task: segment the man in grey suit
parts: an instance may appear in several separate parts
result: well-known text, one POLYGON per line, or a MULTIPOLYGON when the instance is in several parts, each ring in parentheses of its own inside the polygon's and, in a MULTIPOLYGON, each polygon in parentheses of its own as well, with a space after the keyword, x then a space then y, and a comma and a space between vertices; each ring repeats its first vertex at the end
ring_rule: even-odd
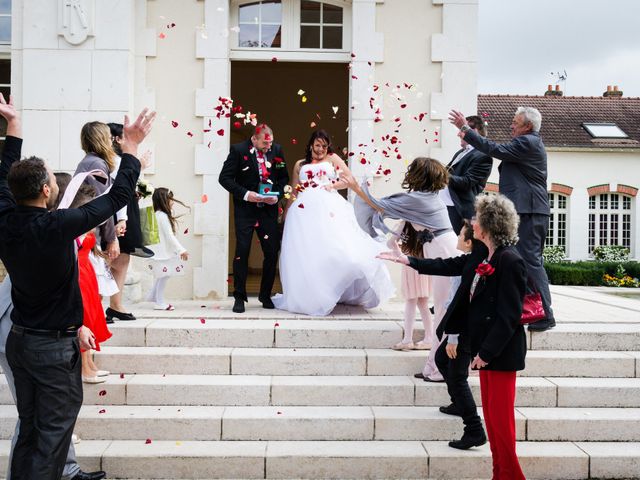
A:
MULTIPOLYGON (((10 317, 13 306, 11 298, 11 283, 8 275, 0 285, 0 365, 7 381, 7 385, 15 402, 16 396, 13 375, 8 363, 5 351, 7 339, 12 326, 12 322, 10 317)), ((73 442, 71 442, 69 448, 62 476, 62 480, 98 480, 103 479, 106 475, 104 471, 90 472, 85 472, 81 470, 76 460, 73 442)), ((12 440, 11 451, 9 458, 9 470, 7 473, 7 480, 11 479, 11 455, 17 439, 20 426, 20 421, 18 420, 12 440)))
MULTIPOLYGON (((471 145, 461 139, 461 149, 456 153, 451 161, 447 166, 449 173, 448 186, 439 192, 440 197, 446 206, 453 229, 456 234, 460 233, 464 219, 470 220, 474 214, 474 205, 476 196, 484 190, 488 178, 491 172, 493 161, 491 157, 482 152, 477 150, 471 145)), ((466 117, 469 126, 482 136, 486 136, 487 130, 483 119, 478 115, 466 117)))
POLYGON ((482 152, 501 161, 499 187, 500 192, 513 202, 520 217, 519 238, 517 249, 527 264, 528 274, 533 286, 541 293, 546 318, 529 325, 529 331, 545 331, 555 326, 547 275, 543 265, 542 253, 548 229, 550 213, 547 190, 547 157, 545 148, 539 133, 542 118, 539 110, 529 107, 519 107, 516 112, 511 125, 512 140, 504 144, 498 144, 479 135, 471 129, 462 113, 452 109, 449 118, 451 123, 460 129, 460 135, 463 140, 482 152))

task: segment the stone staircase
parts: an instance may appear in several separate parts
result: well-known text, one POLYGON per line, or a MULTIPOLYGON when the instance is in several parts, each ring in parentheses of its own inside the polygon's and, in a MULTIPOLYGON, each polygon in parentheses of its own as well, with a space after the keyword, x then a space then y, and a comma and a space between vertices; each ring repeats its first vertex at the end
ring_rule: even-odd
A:
MULTIPOLYGON (((253 305, 244 316, 234 316, 225 302, 203 305, 189 302, 158 318, 151 309, 137 311, 142 318, 134 322, 117 322, 112 329, 114 336, 96 357, 98 365, 113 372, 105 384, 85 387, 85 400, 75 432, 83 439, 76 449, 84 470, 105 469, 111 478, 146 479, 280 478, 371 478, 474 479, 491 477, 491 461, 488 446, 463 452, 449 448, 446 442, 462 435, 461 419, 440 414, 436 407, 449 403, 445 386, 412 378, 422 368, 426 352, 394 352, 387 348, 402 336, 401 304, 370 312, 344 307, 325 320, 262 310, 253 305)), ((576 291, 554 287, 555 308, 562 323, 555 330, 530 335, 527 368, 518 379, 516 410, 518 450, 527 479, 640 478, 640 303, 598 294, 583 300, 576 291)), ((9 440, 15 424, 16 413, 3 377, 0 384, 0 469, 6 468, 9 440)), ((479 402, 478 377, 469 380, 479 402)))

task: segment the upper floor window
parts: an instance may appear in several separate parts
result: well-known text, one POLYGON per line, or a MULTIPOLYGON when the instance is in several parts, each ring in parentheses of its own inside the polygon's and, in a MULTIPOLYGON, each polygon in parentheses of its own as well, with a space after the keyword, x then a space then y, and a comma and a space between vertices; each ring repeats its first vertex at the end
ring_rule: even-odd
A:
POLYGON ((244 4, 239 7, 239 46, 246 48, 281 48, 282 14, 282 4, 280 0, 265 0, 256 2, 244 4))
POLYGON ((547 236, 545 242, 545 246, 563 246, 566 253, 567 239, 567 225, 568 203, 568 197, 558 193, 548 193, 550 210, 549 225, 547 236))
POLYGON ((343 22, 343 10, 341 7, 327 3, 314 1, 301 0, 300 46, 302 48, 342 49, 343 22))
POLYGON ((589 229, 588 240, 589 254, 595 246, 614 245, 619 245, 631 249, 632 215, 632 197, 626 195, 615 193, 605 193, 589 197, 589 220, 588 225, 589 229))
POLYGON ((11 0, 0 0, 0 44, 7 45, 11 43, 11 0))
POLYGON ((301 55, 297 52, 304 51, 306 55, 331 56, 333 60, 350 60, 349 54, 351 46, 351 2, 344 0, 325 0, 321 1, 301 0, 233 0, 230 14, 232 58, 266 59, 273 57, 299 60, 301 55))

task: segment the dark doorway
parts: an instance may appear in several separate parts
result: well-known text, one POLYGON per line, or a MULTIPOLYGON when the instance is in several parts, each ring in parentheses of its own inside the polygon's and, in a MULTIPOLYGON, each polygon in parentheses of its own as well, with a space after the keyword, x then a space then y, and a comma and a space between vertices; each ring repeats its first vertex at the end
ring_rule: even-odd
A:
MULTIPOLYGON (((348 146, 348 124, 349 74, 348 65, 344 63, 316 63, 233 61, 231 68, 231 96, 234 100, 234 106, 242 106, 244 114, 248 111, 257 114, 258 122, 269 124, 273 129, 275 142, 282 145, 290 176, 294 163, 304 157, 304 149, 312 131, 321 128, 326 130, 331 134, 335 152, 342 156, 342 149, 348 146), (304 91, 304 95, 299 95, 300 90, 304 91)), ((247 292, 252 295, 258 293, 263 256, 255 234, 249 261, 249 277, 247 281, 247 292)), ((238 129, 232 127, 236 118, 231 118, 231 144, 240 143, 252 135, 252 127, 248 125, 238 129)), ((232 205, 230 206, 229 245, 229 271, 231 275, 235 248, 235 230, 232 205)), ((282 291, 277 278, 274 292, 282 291)))

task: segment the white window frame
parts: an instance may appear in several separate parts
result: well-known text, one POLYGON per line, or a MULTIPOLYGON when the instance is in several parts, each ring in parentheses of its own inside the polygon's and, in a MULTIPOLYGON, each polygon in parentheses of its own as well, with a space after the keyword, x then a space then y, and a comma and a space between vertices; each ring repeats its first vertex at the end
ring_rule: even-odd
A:
POLYGON ((634 197, 620 193, 614 192, 605 193, 594 195, 589 197, 588 238, 588 251, 590 254, 595 246, 612 245, 619 245, 628 248, 632 253, 634 238, 634 197), (628 230, 628 245, 624 241, 624 229, 625 217, 628 217, 629 226, 628 230), (618 215, 616 228, 612 228, 613 224, 611 217, 613 215, 618 215), (617 208, 611 208, 612 203, 615 198, 617 195, 617 208), (625 198, 630 203, 630 209, 624 209, 625 198), (602 197, 606 195, 606 207, 602 207, 602 197), (614 232, 617 237, 614 242, 611 237, 614 232), (592 198, 595 203, 595 208, 591 208, 592 198), (604 236, 602 226, 604 221, 605 229, 604 236), (606 221, 601 217, 606 215, 606 221), (600 239, 604 238, 604 244, 600 239))
POLYGON ((548 192, 550 208, 549 227, 547 237, 545 240, 545 246, 562 246, 567 254, 568 253, 569 237, 569 208, 570 196, 561 193, 553 192, 548 192), (564 224, 562 231, 563 235, 560 235, 561 230, 560 228, 561 218, 564 224), (560 200, 564 200, 564 208, 560 207, 560 200))
MULTIPOLYGON (((343 9, 342 37, 343 35, 342 49, 322 49, 318 48, 300 49, 300 37, 301 15, 300 0, 282 0, 281 48, 264 48, 238 47, 239 33, 230 29, 229 38, 230 59, 235 60, 270 60, 274 57, 283 61, 344 62, 351 62, 352 3, 344 0, 319 0, 319 2, 334 5, 343 9)), ((253 3, 259 0, 231 0, 230 23, 231 28, 239 25, 239 7, 245 4, 253 3)))

